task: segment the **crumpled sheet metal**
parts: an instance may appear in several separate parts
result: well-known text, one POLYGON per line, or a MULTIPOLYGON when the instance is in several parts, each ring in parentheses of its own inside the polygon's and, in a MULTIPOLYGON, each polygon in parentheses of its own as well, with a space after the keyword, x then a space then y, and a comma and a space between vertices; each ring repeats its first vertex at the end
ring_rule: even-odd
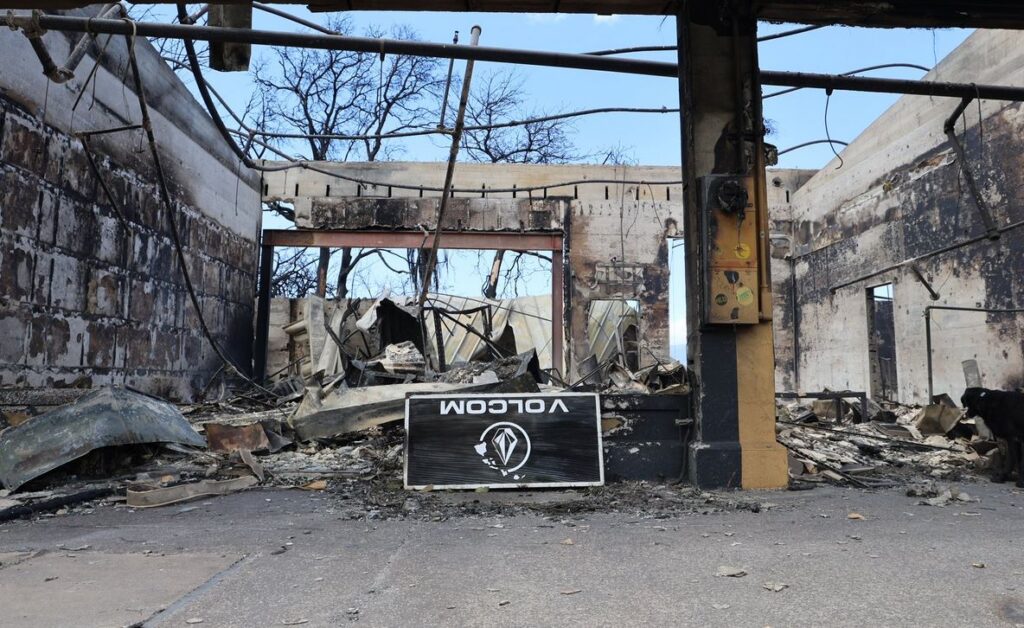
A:
POLYGON ((169 442, 205 448, 205 441, 173 405, 121 388, 103 388, 81 398, 78 402, 60 407, 31 419, 23 424, 0 432, 0 480, 7 489, 14 490, 29 481, 101 447, 169 442))

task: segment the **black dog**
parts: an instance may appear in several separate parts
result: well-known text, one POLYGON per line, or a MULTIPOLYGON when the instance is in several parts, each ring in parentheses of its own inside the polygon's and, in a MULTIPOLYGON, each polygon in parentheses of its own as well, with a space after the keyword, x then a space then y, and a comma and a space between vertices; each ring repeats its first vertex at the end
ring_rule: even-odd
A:
POLYGON ((961 398, 961 404, 966 410, 966 417, 980 417, 996 438, 1006 441, 1008 450, 1004 468, 996 472, 992 479, 996 482, 1006 482, 1013 471, 1017 471, 1017 487, 1024 487, 1024 456, 1022 450, 1024 443, 1024 394, 1017 392, 998 391, 981 388, 967 388, 961 398))

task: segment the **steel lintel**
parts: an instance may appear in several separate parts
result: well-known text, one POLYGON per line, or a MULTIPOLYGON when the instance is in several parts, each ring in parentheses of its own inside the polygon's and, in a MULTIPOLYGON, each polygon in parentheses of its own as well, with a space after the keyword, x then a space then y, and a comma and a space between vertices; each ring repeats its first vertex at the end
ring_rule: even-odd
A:
MULTIPOLYGON (((289 230, 263 230, 263 246, 327 248, 427 248, 433 245, 434 234, 425 234, 421 231, 289 230)), ((455 231, 441 231, 441 249, 524 250, 562 251, 563 235, 559 232, 546 233, 455 231)))

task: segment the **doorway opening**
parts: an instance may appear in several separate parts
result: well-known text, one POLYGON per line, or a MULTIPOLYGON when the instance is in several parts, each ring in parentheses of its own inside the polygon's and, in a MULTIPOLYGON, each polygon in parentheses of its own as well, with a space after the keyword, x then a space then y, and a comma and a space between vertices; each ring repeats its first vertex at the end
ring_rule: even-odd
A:
POLYGON ((890 401, 897 401, 898 391, 898 380, 896 364, 895 330, 894 323, 894 295, 892 282, 869 288, 867 294, 868 351, 870 375, 870 390, 873 398, 890 401))

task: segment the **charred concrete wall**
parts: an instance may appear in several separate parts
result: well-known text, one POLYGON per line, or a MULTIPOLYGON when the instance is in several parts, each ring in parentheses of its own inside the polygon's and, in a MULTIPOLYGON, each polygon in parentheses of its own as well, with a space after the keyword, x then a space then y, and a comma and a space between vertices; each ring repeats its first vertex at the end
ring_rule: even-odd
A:
MULTIPOLYGON (((590 354, 587 324, 592 301, 614 299, 636 300, 640 305, 641 365, 646 366, 669 355, 669 239, 682 235, 682 186, 652 183, 680 180, 679 168, 572 165, 458 164, 454 186, 459 190, 448 205, 444 228, 463 231, 559 232, 564 235, 565 268, 566 358, 570 374, 576 376, 578 364, 590 354), (616 181, 651 181, 651 184, 621 184, 616 181)), ((263 199, 294 204, 297 226, 321 229, 388 229, 434 227, 439 198, 435 189, 443 180, 444 163, 317 163, 318 168, 341 176, 297 168, 266 173, 263 199), (351 179, 361 179, 379 184, 358 184, 351 179)))
MULTIPOLYGON (((841 170, 836 162, 825 167, 793 196, 793 229, 798 329, 798 361, 788 374, 802 390, 839 389, 871 390, 869 355, 867 289, 892 282, 899 401, 925 403, 928 381, 924 313, 929 304, 984 308, 1020 308, 1024 303, 1024 233, 1012 226, 1024 218, 1024 106, 988 101, 972 105, 956 127, 967 154, 966 163, 959 163, 943 132, 943 123, 957 105, 956 100, 905 96, 844 151, 841 170), (1009 228, 997 242, 985 239, 978 208, 960 174, 965 164, 976 174, 982 195, 1000 227, 1009 228), (913 271, 914 264, 939 296, 935 300, 913 271), (935 251, 976 239, 973 243, 931 256, 935 251)), ((957 397, 964 387, 962 360, 977 359, 986 386, 1007 388, 1021 385, 1024 372, 1024 339, 1018 314, 934 312, 934 391, 957 397)), ((949 81, 1018 84, 1024 83, 1024 34, 1005 31, 978 31, 946 59, 926 78, 949 81)))
POLYGON ((794 288, 792 267, 793 237, 793 200, 797 191, 818 171, 794 169, 774 169, 766 172, 770 228, 769 238, 771 258, 771 270, 773 297, 773 330, 775 350, 775 375, 777 391, 792 391, 796 389, 796 357, 798 346, 796 335, 799 327, 797 312, 794 306, 794 288))
MULTIPOLYGON (((27 40, 19 32, 0 31, 0 55, 6 68, 0 74, 0 386, 40 388, 126 384, 172 399, 187 400, 207 383, 220 364, 199 331, 198 321, 186 294, 146 144, 139 130, 97 137, 93 144, 99 168, 128 223, 121 223, 90 169, 82 144, 73 133, 140 122, 136 95, 119 78, 126 75, 127 49, 122 38, 113 38, 106 47, 93 85, 83 83, 96 61, 92 50, 69 83, 48 85, 27 40), (87 90, 77 108, 72 107, 82 90, 87 90)), ((209 326, 233 359, 244 368, 250 363, 255 276, 260 214, 258 177, 238 165, 200 107, 146 41, 139 40, 136 48, 189 268, 209 326)), ((68 55, 72 37, 50 32, 43 39, 58 63, 68 55)))

